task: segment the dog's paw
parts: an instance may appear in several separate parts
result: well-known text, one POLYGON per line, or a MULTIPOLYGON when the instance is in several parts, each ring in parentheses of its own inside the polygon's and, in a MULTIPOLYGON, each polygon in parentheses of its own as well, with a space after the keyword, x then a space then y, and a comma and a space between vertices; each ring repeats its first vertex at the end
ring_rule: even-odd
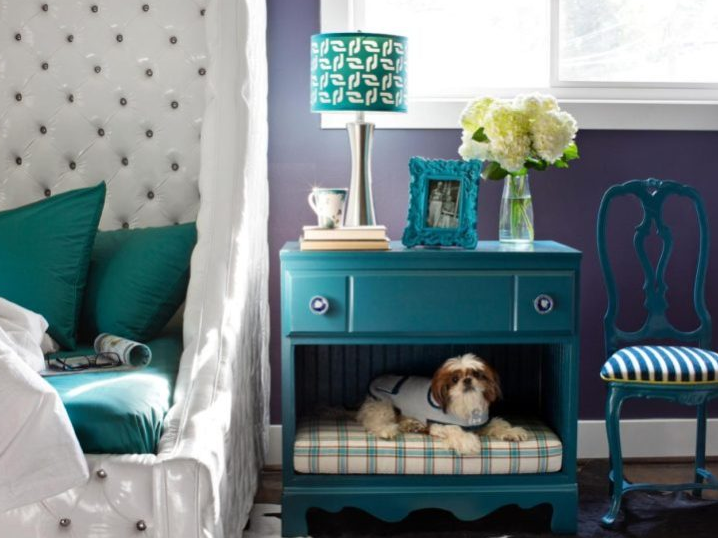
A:
POLYGON ((516 426, 512 426, 509 422, 499 417, 495 417, 485 426, 481 429, 480 433, 495 439, 505 441, 524 441, 529 438, 529 434, 524 428, 516 426))
POLYGON ((394 423, 390 424, 387 424, 378 428, 370 430, 374 435, 382 439, 389 440, 394 439, 400 432, 399 424, 394 423))
POLYGON ((451 440, 445 440, 445 442, 450 448, 463 455, 476 454, 480 452, 481 444, 477 436, 464 431, 465 435, 453 437, 451 440))
POLYGON ((430 429, 430 434, 435 437, 441 440, 446 447, 455 451, 461 454, 474 454, 480 452, 481 446, 480 440, 475 434, 468 432, 457 426, 449 425, 432 425, 430 429))
POLYGON ((510 441, 515 442, 522 441, 526 441, 529 437, 528 431, 521 427, 511 427, 501 432, 500 439, 504 441, 510 441))
POLYGON ((399 424, 399 430, 404 433, 427 433, 427 426, 421 422, 415 419, 407 417, 401 417, 399 424))

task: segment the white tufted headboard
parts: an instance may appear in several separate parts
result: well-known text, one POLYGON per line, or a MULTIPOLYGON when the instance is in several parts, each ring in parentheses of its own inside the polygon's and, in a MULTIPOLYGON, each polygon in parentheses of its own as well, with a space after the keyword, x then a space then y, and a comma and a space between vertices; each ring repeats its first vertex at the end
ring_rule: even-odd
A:
POLYGON ((0 0, 0 210, 16 207, 61 192, 106 181, 109 192, 100 225, 102 229, 167 225, 196 219, 199 200, 200 134, 205 105, 205 84, 208 62, 204 18, 206 0, 0 0))

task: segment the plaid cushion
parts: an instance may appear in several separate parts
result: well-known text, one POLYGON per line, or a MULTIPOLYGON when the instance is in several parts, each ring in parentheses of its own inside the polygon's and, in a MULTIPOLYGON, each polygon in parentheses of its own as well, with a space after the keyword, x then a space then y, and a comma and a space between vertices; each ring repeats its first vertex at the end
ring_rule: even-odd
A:
POLYGON ((296 472, 314 474, 410 474, 414 475, 513 474, 547 473, 560 471, 562 463, 562 445, 557 435, 545 425, 536 421, 512 421, 514 425, 521 425, 529 431, 529 440, 521 442, 500 441, 481 436, 481 452, 475 455, 461 455, 447 448, 438 440, 423 434, 403 434, 392 440, 382 440, 369 433, 357 422, 344 419, 311 418, 301 422, 298 427, 294 447, 294 467, 296 472))
POLYGON ((606 361, 601 370, 600 375, 605 381, 624 381, 663 384, 685 384, 718 383, 717 375, 718 369, 718 353, 698 348, 674 346, 633 346, 621 349, 615 353, 606 361))

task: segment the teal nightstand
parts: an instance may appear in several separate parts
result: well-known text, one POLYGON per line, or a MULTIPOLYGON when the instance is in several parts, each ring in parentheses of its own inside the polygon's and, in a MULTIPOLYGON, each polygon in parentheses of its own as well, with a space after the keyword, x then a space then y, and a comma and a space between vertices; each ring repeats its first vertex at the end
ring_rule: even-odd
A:
MULTIPOLYGON (((280 253, 282 297, 283 536, 307 535, 306 512, 310 507, 335 512, 345 507, 356 507, 387 521, 398 521, 415 509, 442 508, 465 520, 479 518, 504 505, 517 504, 524 508, 546 503, 553 506, 552 531, 559 533, 575 533, 578 501, 576 470, 579 274, 581 252, 554 242, 538 241, 524 251, 495 242, 480 242, 475 251, 407 249, 394 242, 390 252, 300 252, 296 243, 287 243, 280 253), (324 407, 359 407, 370 379, 383 373, 430 375, 445 358, 471 351, 489 360, 501 374, 505 400, 491 411, 506 417, 524 417, 548 427, 561 442, 560 465, 551 472, 526 472, 514 464, 510 474, 461 474, 462 460, 457 455, 448 474, 414 474, 390 473, 371 462, 359 473, 350 463, 358 448, 344 447, 334 454, 310 443, 301 449, 312 458, 329 457, 339 471, 334 474, 295 471, 295 439, 308 418, 324 407)), ((399 441, 391 456, 397 459, 408 457, 407 448, 399 441)), ((337 442, 352 442, 345 423, 337 442)))

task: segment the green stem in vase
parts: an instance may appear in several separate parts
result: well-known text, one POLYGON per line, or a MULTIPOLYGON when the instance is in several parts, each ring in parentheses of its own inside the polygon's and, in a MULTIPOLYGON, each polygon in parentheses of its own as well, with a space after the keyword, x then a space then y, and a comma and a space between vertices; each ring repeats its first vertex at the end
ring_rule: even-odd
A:
POLYGON ((531 198, 526 195, 525 191, 527 176, 523 176, 512 177, 510 183, 510 188, 512 191, 512 229, 515 236, 519 235, 522 227, 525 227, 529 232, 530 239, 534 237, 534 233, 532 220, 529 216, 527 210, 528 204, 531 203, 531 198))
POLYGON ((507 200, 508 223, 507 221, 509 232, 511 237, 517 240, 524 238, 529 241, 533 240, 534 234, 531 197, 528 187, 528 177, 524 175, 507 176, 508 189, 506 194, 507 200))

